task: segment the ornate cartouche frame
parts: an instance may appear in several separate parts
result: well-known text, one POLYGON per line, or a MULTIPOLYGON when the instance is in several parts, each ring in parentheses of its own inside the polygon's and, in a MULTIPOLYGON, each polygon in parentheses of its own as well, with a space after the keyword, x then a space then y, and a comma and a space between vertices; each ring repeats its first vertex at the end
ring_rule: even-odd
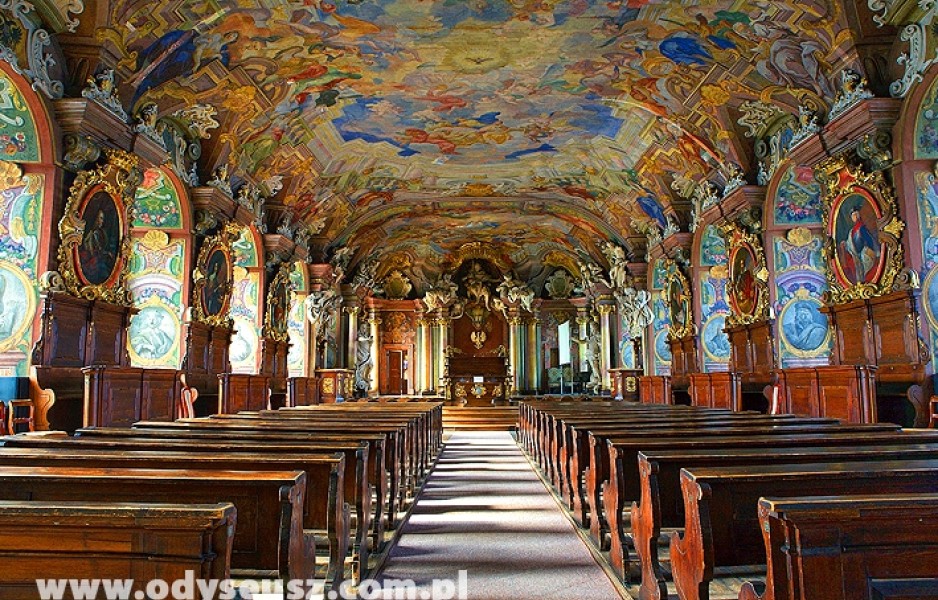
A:
POLYGON ((823 186, 824 194, 822 203, 827 241, 825 256, 828 262, 828 275, 829 289, 826 300, 833 304, 841 304, 855 300, 872 298, 907 286, 908 282, 903 267, 903 251, 900 238, 905 225, 899 218, 897 203, 892 187, 886 180, 882 172, 865 173, 861 167, 849 164, 844 157, 834 157, 823 162, 815 168, 816 176, 823 186), (860 195, 877 204, 880 214, 877 220, 877 228, 885 259, 878 281, 853 283, 844 277, 839 267, 834 229, 836 225, 837 210, 844 199, 855 194, 860 195))
POLYGON ((272 280, 268 290, 264 329, 264 336, 282 342, 287 341, 289 336, 287 322, 290 309, 291 287, 290 273, 292 266, 288 263, 284 263, 280 268, 272 280), (275 311, 274 307, 282 304, 282 322, 276 322, 274 318, 275 311))
POLYGON ((231 256, 231 246, 239 235, 240 231, 237 225, 229 222, 220 232, 204 241, 200 250, 195 269, 193 270, 192 315, 194 320, 216 327, 231 327, 231 321, 227 309, 230 305, 230 299, 233 277, 233 264, 231 256), (208 262, 215 250, 220 250, 226 253, 228 263, 227 267, 226 298, 222 309, 217 315, 209 315, 204 311, 203 295, 207 277, 208 262))
POLYGON ((668 308, 671 321, 668 336, 670 340, 683 339, 694 334, 692 293, 689 281, 678 264, 674 260, 668 259, 665 264, 667 275, 664 288, 661 293, 665 304, 668 308), (685 304, 684 311, 685 315, 682 323, 674 323, 671 311, 671 288, 676 283, 681 291, 682 300, 685 304))
POLYGON ((747 232, 737 224, 731 223, 720 227, 728 248, 728 274, 726 288, 731 310, 726 319, 726 325, 731 326, 738 326, 747 325, 768 320, 769 316, 769 297, 768 280, 769 274, 760 236, 756 233, 747 232), (736 289, 736 277, 735 268, 736 258, 740 252, 748 252, 753 258, 753 272, 756 297, 752 309, 748 312, 742 311, 739 297, 740 291, 736 289))
POLYGON ((133 220, 134 199, 137 186, 141 179, 136 157, 122 150, 104 149, 107 160, 104 164, 92 170, 81 171, 72 184, 63 215, 58 226, 61 243, 58 249, 59 270, 66 290, 72 295, 90 300, 99 300, 125 306, 133 304, 130 292, 125 286, 128 274, 131 249, 130 226, 133 220), (110 278, 99 284, 90 284, 83 280, 79 272, 78 250, 83 240, 88 223, 81 219, 80 212, 88 199, 98 192, 103 192, 109 195, 117 210, 119 221, 120 238, 117 255, 110 278))

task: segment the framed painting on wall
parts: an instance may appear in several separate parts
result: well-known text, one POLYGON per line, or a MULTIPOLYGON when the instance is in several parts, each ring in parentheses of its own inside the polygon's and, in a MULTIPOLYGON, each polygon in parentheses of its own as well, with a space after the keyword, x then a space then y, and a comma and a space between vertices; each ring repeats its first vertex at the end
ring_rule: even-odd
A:
POLYGON ((903 268, 903 252, 900 239, 905 224, 898 218, 896 201, 891 187, 885 180, 881 172, 865 173, 861 168, 848 164, 842 157, 826 161, 817 167, 818 179, 822 181, 825 192, 824 200, 825 226, 828 242, 827 255, 829 263, 828 275, 831 301, 837 303, 882 295, 892 290, 894 286, 907 276, 903 268))

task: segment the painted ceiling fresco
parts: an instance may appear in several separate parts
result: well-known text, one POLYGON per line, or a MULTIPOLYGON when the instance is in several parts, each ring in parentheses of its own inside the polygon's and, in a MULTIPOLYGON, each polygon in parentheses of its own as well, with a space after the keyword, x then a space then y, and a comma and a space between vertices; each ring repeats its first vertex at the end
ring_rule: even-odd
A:
MULTIPOLYGON (((670 213, 674 171, 691 178, 730 160, 752 169, 739 149, 752 143, 740 139, 739 104, 748 101, 768 101, 792 113, 804 101, 823 107, 833 96, 833 73, 854 59, 839 3, 816 0, 784 2, 629 0, 238 0, 231 1, 173 0, 158 3, 135 1, 115 6, 110 22, 123 24, 101 33, 120 58, 122 93, 135 109, 152 100, 163 112, 201 101, 218 107, 222 126, 213 136, 212 166, 226 162, 237 175, 257 181, 288 173, 281 200, 309 220, 324 219, 325 235, 333 237, 361 219, 361 196, 378 193, 430 193, 435 195, 509 197, 543 193, 595 212, 609 211, 663 226, 670 213)), ((404 242, 406 227, 396 225, 390 245, 404 242)))

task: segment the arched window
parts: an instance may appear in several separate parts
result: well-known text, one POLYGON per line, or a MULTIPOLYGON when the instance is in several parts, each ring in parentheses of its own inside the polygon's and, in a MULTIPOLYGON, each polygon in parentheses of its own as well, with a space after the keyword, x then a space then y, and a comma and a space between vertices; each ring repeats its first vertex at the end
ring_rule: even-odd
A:
POLYGON ((257 374, 259 370, 259 341, 261 333, 262 317, 260 310, 260 299, 262 292, 262 271, 259 254, 260 241, 255 229, 245 227, 232 245, 232 254, 234 266, 230 312, 235 331, 231 343, 229 356, 233 373, 257 374))
POLYGON ((132 318, 128 338, 128 348, 133 366, 163 368, 180 368, 182 359, 182 322, 186 304, 189 268, 187 264, 189 237, 188 202, 182 203, 186 193, 174 175, 162 168, 154 167, 146 170, 135 197, 135 212, 132 233, 132 254, 128 284, 135 307, 140 311, 132 318))

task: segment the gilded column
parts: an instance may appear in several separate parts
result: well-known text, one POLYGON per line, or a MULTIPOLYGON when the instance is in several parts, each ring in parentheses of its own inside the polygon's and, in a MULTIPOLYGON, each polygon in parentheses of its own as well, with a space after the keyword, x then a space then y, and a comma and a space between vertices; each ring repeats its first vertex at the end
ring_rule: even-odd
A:
POLYGON ((369 395, 379 395, 379 372, 381 363, 379 353, 380 352, 379 327, 381 321, 376 312, 372 311, 368 322, 371 327, 371 346, 372 368, 370 372, 370 384, 369 395))

